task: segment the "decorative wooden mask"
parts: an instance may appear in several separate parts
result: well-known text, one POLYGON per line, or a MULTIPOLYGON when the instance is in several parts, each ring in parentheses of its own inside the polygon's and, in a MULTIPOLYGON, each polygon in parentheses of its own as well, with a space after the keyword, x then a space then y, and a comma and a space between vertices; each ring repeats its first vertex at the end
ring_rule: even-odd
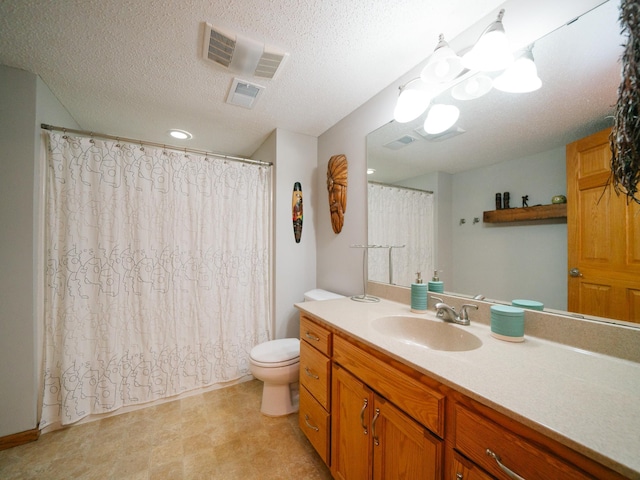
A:
POLYGON ((337 234, 341 232, 343 226, 347 203, 348 165, 347 159, 344 154, 331 156, 328 164, 327 175, 327 185, 328 191, 330 212, 333 231, 337 234))

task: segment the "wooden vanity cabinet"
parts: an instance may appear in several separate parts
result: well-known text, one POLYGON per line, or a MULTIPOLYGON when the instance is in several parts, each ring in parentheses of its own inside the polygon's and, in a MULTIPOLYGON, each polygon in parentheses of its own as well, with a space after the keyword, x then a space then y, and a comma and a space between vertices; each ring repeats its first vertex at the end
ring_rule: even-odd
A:
POLYGON ((419 479, 436 479, 441 478, 440 460, 442 456, 441 440, 432 435, 429 431, 385 399, 375 393, 364 383, 339 365, 334 363, 332 376, 333 386, 333 397, 332 402, 336 407, 332 412, 332 474, 335 479, 345 480, 388 479, 404 480, 419 479))
POLYGON ((330 466, 330 428, 331 406, 331 371, 332 333, 302 314, 300 326, 300 392, 298 424, 325 463, 330 466))
POLYGON ((446 386, 379 351, 348 336, 324 326, 303 314, 301 318, 300 426, 331 471, 334 478, 342 480, 393 479, 417 479, 478 480, 524 478, 528 480, 543 479, 578 479, 621 480, 625 477, 547 436, 446 386))
POLYGON ((444 396, 392 367, 375 356, 339 336, 335 336, 332 373, 331 457, 332 461, 331 467, 333 478, 343 480, 389 479, 440 479, 442 474, 443 441, 427 429, 426 424, 441 432, 444 423, 442 419, 444 396))

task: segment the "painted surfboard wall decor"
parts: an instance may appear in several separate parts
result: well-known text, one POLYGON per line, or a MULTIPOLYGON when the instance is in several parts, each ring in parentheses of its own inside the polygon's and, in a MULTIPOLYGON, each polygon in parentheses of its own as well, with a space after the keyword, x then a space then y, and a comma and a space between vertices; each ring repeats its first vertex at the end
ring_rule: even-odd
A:
POLYGON ((301 239, 303 223, 303 197, 301 183, 295 181, 292 194, 292 216, 294 236, 296 243, 300 243, 301 239))

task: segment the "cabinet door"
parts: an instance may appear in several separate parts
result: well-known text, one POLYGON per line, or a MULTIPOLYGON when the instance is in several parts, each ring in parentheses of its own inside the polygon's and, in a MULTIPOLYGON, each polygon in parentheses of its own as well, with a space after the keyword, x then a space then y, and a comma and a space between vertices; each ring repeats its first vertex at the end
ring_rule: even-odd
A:
POLYGON ((370 426, 373 397, 372 392, 359 380, 338 365, 334 365, 332 377, 331 444, 331 471, 335 480, 366 480, 370 478, 371 455, 370 442, 370 426))
POLYGON ((376 395, 372 411, 373 415, 371 426, 371 437, 373 444, 373 478, 377 480, 389 479, 400 480, 411 480, 416 479, 433 480, 441 478, 442 468, 442 448, 441 441, 434 436, 425 428, 409 417, 392 404, 376 395))

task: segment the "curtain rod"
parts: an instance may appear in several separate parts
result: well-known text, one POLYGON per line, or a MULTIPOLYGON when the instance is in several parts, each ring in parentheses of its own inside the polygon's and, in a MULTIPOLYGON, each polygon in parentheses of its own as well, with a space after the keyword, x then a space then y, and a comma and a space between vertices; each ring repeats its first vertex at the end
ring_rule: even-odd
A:
POLYGON ((413 191, 432 194, 435 192, 432 191, 415 188, 401 186, 379 182, 372 181, 368 181, 368 184, 370 184, 379 186, 390 187, 404 190, 413 191))
POLYGON ((60 131, 64 133, 69 133, 89 137, 94 137, 128 143, 134 144, 151 146, 171 150, 192 153, 205 156, 209 156, 221 158, 226 160, 271 167, 274 163, 231 156, 184 147, 180 147, 152 142, 104 134, 49 125, 43 123, 41 126, 42 129, 53 131, 60 131))

